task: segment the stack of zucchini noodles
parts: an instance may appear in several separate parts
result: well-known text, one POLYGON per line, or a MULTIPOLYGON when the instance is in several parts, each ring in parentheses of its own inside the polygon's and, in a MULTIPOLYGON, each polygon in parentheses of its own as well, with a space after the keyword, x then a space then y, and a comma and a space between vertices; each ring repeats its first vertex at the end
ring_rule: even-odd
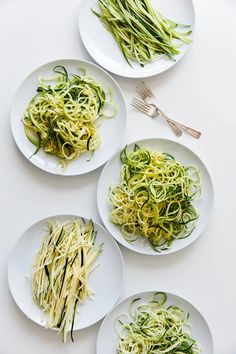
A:
POLYGON ((49 223, 49 228, 44 238, 40 248, 34 259, 32 278, 32 291, 33 299, 40 307, 45 315, 46 323, 46 328, 55 328, 62 336, 63 342, 66 342, 67 334, 70 329, 71 332, 71 338, 73 342, 73 330, 76 314, 79 304, 85 304, 88 295, 91 299, 94 295, 88 287, 88 276, 93 270, 93 264, 102 251, 102 245, 95 246, 96 233, 92 221, 85 222, 81 219, 75 219, 62 222, 57 222, 49 223))
POLYGON ((83 73, 81 76, 74 74, 69 75, 63 66, 56 66, 53 71, 58 74, 56 77, 39 79, 39 86, 36 94, 26 108, 23 120, 24 127, 27 138, 37 147, 35 153, 42 147, 45 152, 59 157, 62 165, 66 166, 68 162, 76 159, 83 153, 88 151, 92 154, 99 148, 101 141, 98 128, 101 123, 103 118, 112 117, 116 114, 115 108, 112 104, 112 92, 105 93, 104 89, 101 84, 86 75, 85 69, 82 69, 83 73), (107 113, 107 103, 111 106, 110 114, 107 113))
POLYGON ((179 47, 184 43, 191 43, 189 36, 191 32, 190 26, 177 23, 164 17, 158 10, 153 8, 151 1, 147 0, 99 0, 101 13, 93 12, 98 16, 105 26, 112 34, 116 40, 126 60, 130 65, 130 60, 136 61, 142 65, 162 57, 173 59, 180 51, 179 47))
POLYGON ((134 311, 133 306, 137 305, 139 298, 132 301, 130 307, 130 313, 131 321, 129 318, 125 323, 124 320, 118 319, 116 325, 119 326, 118 332, 119 338, 117 349, 119 354, 147 354, 151 353, 164 354, 201 354, 201 350, 196 340, 191 337, 191 328, 187 321, 188 320, 188 316, 182 308, 174 305, 167 307, 165 304, 167 297, 165 293, 156 293, 148 303, 141 303, 134 311))
POLYGON ((165 250, 171 246, 173 240, 184 238, 190 235, 195 226, 198 216, 198 212, 192 201, 200 196, 201 190, 201 182, 200 173, 196 167, 192 166, 183 166, 170 155, 166 153, 160 153, 145 147, 141 148, 135 144, 133 151, 128 152, 126 148, 122 151, 120 156, 122 164, 120 182, 118 185, 110 187, 109 194, 109 199, 112 206, 111 216, 111 221, 116 224, 121 226, 123 236, 130 242, 136 241, 137 237, 141 235, 147 238, 153 248, 157 251, 165 250))

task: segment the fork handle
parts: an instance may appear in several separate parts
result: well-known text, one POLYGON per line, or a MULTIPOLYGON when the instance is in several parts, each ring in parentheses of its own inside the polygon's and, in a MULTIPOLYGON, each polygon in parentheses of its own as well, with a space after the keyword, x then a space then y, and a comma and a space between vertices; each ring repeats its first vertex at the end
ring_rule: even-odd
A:
POLYGON ((180 128, 174 123, 167 119, 168 120, 166 120, 171 129, 173 130, 177 137, 178 135, 178 137, 182 136, 182 132, 180 128))
POLYGON ((194 129, 184 125, 184 124, 177 122, 171 119, 167 116, 166 115, 166 114, 159 109, 158 108, 158 113, 163 116, 166 120, 171 122, 172 123, 173 123, 182 129, 189 134, 195 138, 200 138, 201 134, 202 133, 194 129))

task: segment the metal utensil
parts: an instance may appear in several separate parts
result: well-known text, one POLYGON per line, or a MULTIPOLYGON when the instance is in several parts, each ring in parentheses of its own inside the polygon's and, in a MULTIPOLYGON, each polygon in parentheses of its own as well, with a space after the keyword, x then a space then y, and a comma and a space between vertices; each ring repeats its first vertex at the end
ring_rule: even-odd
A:
POLYGON ((186 132, 196 138, 200 138, 201 134, 202 133, 182 124, 175 121, 166 116, 159 108, 153 105, 145 103, 142 101, 136 98, 133 98, 130 104, 140 111, 153 118, 158 116, 160 115, 164 117, 166 117, 172 122, 175 124, 177 124, 186 132))
MULTIPOLYGON (((160 115, 164 118, 165 118, 167 122, 170 122, 174 124, 179 128, 183 129, 186 132, 196 138, 200 138, 201 134, 202 133, 185 125, 181 123, 177 122, 172 119, 171 119, 162 111, 160 109, 157 102, 155 94, 151 91, 151 90, 144 82, 140 82, 137 86, 137 89, 139 93, 144 100, 147 104, 152 105, 157 109, 157 114, 154 116, 160 115)), ((154 110, 151 110, 152 114, 153 114, 154 110)))
MULTIPOLYGON (((144 82, 140 82, 137 86, 137 90, 141 96, 144 101, 149 104, 153 104, 153 105, 157 106, 156 98, 154 94, 146 85, 144 82)), ((177 136, 179 137, 183 134, 182 133, 181 129, 167 118, 164 117, 166 121, 172 129, 177 136)))

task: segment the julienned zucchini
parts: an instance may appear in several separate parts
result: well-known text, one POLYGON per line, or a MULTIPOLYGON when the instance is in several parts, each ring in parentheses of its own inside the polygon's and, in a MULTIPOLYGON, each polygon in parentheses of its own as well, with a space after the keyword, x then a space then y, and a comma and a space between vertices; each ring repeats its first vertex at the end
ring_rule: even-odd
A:
POLYGON ((191 43, 189 36, 192 32, 190 26, 177 23, 164 17, 158 10, 153 8, 151 1, 147 0, 98 0, 100 8, 100 12, 92 10, 99 18, 114 37, 120 48, 128 64, 131 65, 132 61, 136 61, 142 66, 152 61, 162 57, 169 59, 174 60, 176 55, 180 53, 180 46, 184 43, 191 43))
POLYGON ((85 304, 87 297, 93 298, 93 294, 88 287, 88 279, 89 275, 93 269, 94 262, 102 251, 102 245, 95 246, 96 233, 92 220, 86 222, 78 218, 61 222, 54 221, 48 223, 48 230, 45 235, 41 246, 34 259, 32 273, 32 293, 34 302, 39 305, 43 312, 46 328, 55 328, 61 334, 63 342, 66 342, 68 330, 71 332, 71 338, 73 342, 73 329, 79 305, 85 304))

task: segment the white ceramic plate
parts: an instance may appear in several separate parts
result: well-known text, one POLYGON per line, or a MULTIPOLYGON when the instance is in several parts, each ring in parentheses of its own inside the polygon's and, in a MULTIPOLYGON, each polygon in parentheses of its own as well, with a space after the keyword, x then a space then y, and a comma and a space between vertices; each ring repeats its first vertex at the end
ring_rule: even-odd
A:
POLYGON ((184 248, 198 238, 205 228, 208 222, 211 212, 213 201, 213 188, 211 179, 207 169, 201 160, 188 148, 183 145, 170 140, 156 138, 158 139, 149 139, 137 141, 127 146, 131 151, 135 143, 142 147, 148 147, 157 151, 169 153, 175 157, 177 161, 187 166, 193 164, 200 170, 202 178, 202 197, 200 200, 196 200, 194 203, 199 211, 200 215, 197 221, 197 225, 189 237, 173 242, 171 248, 160 253, 155 252, 151 247, 146 239, 141 237, 134 242, 130 243, 124 239, 118 226, 114 224, 108 219, 111 211, 111 207, 108 201, 108 196, 109 186, 115 185, 120 182, 120 171, 121 165, 119 152, 106 164, 101 174, 98 185, 97 194, 97 199, 98 209, 102 220, 106 228, 117 241, 126 247, 136 252, 151 255, 163 255, 172 253, 184 248))
MULTIPOLYGON (((93 290, 95 294, 93 300, 87 299, 86 304, 79 308, 80 318, 76 322, 74 328, 76 330, 87 327, 95 323, 104 317, 112 308, 118 300, 122 289, 123 281, 124 265, 122 256, 119 248, 116 243, 104 228, 98 224, 94 222, 94 227, 97 232, 96 244, 103 244, 103 251, 96 261, 97 267, 90 275, 88 281, 89 288, 93 290)), ((66 215, 49 217, 38 222, 31 226, 18 240, 11 254, 8 265, 8 280, 11 293, 16 303, 25 315, 39 325, 43 326, 42 319, 42 314, 40 308, 33 302, 31 292, 31 283, 27 275, 29 275, 31 270, 33 258, 39 248, 45 232, 43 228, 47 225, 47 220, 57 220, 62 221, 70 219, 78 216, 66 215)))
MULTIPOLYGON (((132 300, 139 298, 142 300, 137 303, 139 304, 148 302, 156 291, 148 291, 150 292, 145 292, 134 295, 124 300, 115 307, 106 317, 103 321, 98 334, 97 341, 97 354, 116 354, 117 352, 116 346, 118 341, 118 336, 114 328, 114 324, 118 317, 123 314, 127 314, 127 318, 131 320, 129 316, 129 306, 132 300)), ((192 325, 192 337, 197 340, 200 345, 202 350, 202 354, 213 354, 213 342, 211 333, 207 323, 203 317, 197 309, 191 304, 189 302, 178 296, 167 292, 167 306, 174 305, 180 306, 189 314, 189 318, 188 322, 192 325)))
MULTIPOLYGON (((175 57, 175 61, 171 60, 161 59, 148 64, 143 67, 136 63, 132 63, 133 68, 126 62, 118 45, 112 35, 103 25, 99 18, 92 13, 91 8, 100 13, 98 0, 88 0, 83 1, 79 9, 79 28, 82 40, 87 50, 96 62, 111 72, 121 76, 133 78, 142 78, 155 75, 165 71, 177 63, 184 55, 189 47, 189 45, 183 45, 181 48, 181 53, 175 57)), ((168 18, 177 22, 191 25, 192 30, 194 30, 194 17, 195 19, 193 4, 191 0, 153 0, 152 3, 156 7, 168 18)))
POLYGON ((87 69, 87 74, 95 79, 105 86, 110 87, 113 93, 113 99, 118 108, 118 112, 114 118, 105 120, 99 129, 102 143, 99 149, 97 149, 92 159, 88 161, 90 155, 87 153, 82 154, 77 160, 71 162, 66 169, 61 168, 58 157, 53 156, 45 153, 42 149, 28 161, 31 162, 38 167, 48 172, 55 174, 60 174, 68 176, 84 174, 96 169, 105 163, 115 152, 120 147, 123 132, 125 127, 126 119, 126 108, 122 92, 113 78, 101 68, 93 64, 86 61, 74 59, 61 59, 44 64, 35 70, 26 78, 18 89, 13 101, 11 111, 11 126, 13 135, 17 145, 27 159, 34 153, 35 147, 27 138, 24 132, 22 121, 23 115, 25 108, 35 94, 38 86, 38 77, 54 77, 53 68, 57 65, 64 65, 69 73, 79 73, 78 68, 83 67, 87 69))

